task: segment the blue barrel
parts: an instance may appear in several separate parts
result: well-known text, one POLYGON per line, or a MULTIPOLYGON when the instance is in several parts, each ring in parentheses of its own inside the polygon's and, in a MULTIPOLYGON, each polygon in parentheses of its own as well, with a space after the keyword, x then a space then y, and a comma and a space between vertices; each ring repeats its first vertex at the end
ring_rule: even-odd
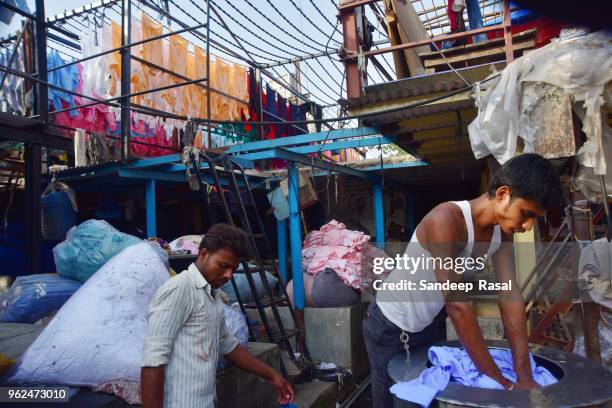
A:
POLYGON ((76 225, 76 215, 72 207, 68 194, 64 192, 53 192, 43 197, 41 202, 42 216, 42 235, 45 240, 63 240, 67 232, 72 226, 76 225))

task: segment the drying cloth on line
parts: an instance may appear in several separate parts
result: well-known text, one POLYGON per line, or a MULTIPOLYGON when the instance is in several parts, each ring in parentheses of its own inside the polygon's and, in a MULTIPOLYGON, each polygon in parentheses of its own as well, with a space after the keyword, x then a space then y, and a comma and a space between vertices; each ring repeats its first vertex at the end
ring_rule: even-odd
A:
MULTIPOLYGON (((492 389, 504 389, 499 383, 484 374, 480 373, 466 351, 462 349, 444 346, 440 347, 435 346, 429 348, 428 357, 433 366, 423 371, 418 378, 410 381, 397 383, 390 388, 391 393, 404 400, 416 403, 424 407, 428 407, 439 391, 444 390, 450 381, 472 387, 492 389)), ((503 376, 512 382, 516 382, 517 377, 514 371, 511 351, 503 349, 489 349, 494 360, 500 369, 503 376)), ((530 363, 532 370, 533 380, 541 386, 553 385, 558 380, 545 368, 537 365, 530 354, 530 363)))

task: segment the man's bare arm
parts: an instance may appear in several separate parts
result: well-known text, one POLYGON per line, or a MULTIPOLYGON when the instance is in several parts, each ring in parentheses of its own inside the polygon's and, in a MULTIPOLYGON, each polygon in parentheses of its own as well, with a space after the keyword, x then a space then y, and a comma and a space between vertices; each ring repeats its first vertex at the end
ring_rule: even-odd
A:
POLYGON ((530 365, 528 346, 527 326, 524 302, 521 295, 516 278, 516 272, 511 242, 513 241, 512 236, 504 234, 502 245, 493 258, 496 276, 498 282, 503 283, 511 282, 511 290, 507 291, 500 291, 499 296, 499 304, 504 330, 512 351, 514 367, 518 378, 517 388, 529 389, 537 386, 532 377, 532 371, 530 365))
MULTIPOLYGON (((511 387, 511 382, 504 377, 492 357, 487 347, 476 317, 475 309, 472 303, 463 292, 449 292, 444 294, 446 310, 454 326, 460 340, 472 360, 480 372, 492 378, 506 388, 511 387)), ((436 211, 435 217, 430 217, 426 222, 428 248, 432 257, 437 258, 455 257, 459 254, 455 244, 461 240, 460 233, 462 226, 449 211, 436 211)), ((462 277, 453 270, 447 269, 435 269, 436 277, 439 283, 449 280, 455 282, 461 281, 462 277)))
POLYGON ((141 370, 141 393, 143 405, 144 408, 163 408, 164 390, 164 383, 165 379, 164 372, 165 366, 160 366, 158 367, 143 367, 141 370))

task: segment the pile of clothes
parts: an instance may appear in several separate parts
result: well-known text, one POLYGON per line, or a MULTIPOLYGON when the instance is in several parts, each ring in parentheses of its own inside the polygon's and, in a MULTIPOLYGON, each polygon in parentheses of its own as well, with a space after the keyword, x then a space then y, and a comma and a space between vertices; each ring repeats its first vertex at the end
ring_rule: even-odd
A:
MULTIPOLYGON (((305 237, 303 244, 302 257, 303 276, 306 305, 317 307, 335 307, 352 305, 359 302, 363 291, 368 289, 375 277, 373 270, 373 259, 377 257, 387 257, 386 253, 370 243, 370 236, 358 231, 348 230, 344 223, 332 220, 317 231, 313 231, 305 237)), ((293 286, 291 281, 286 288, 292 299, 293 286)))

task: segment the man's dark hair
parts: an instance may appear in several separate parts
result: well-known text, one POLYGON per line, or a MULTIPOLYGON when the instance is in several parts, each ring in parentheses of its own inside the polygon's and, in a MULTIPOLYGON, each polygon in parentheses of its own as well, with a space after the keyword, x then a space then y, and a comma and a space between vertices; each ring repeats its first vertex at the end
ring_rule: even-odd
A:
POLYGON ((213 253, 221 249, 225 249, 234 253, 242 260, 247 259, 250 253, 249 247, 250 248, 246 233, 240 229, 224 223, 219 223, 212 225, 201 241, 199 248, 201 250, 205 248, 210 252, 213 253))
POLYGON ((504 163, 489 182, 488 191, 489 196, 493 197, 499 187, 506 186, 511 188, 513 198, 518 197, 535 201, 541 209, 546 210, 563 204, 563 191, 559 177, 551 162, 541 156, 536 154, 526 153, 515 157, 504 163))

